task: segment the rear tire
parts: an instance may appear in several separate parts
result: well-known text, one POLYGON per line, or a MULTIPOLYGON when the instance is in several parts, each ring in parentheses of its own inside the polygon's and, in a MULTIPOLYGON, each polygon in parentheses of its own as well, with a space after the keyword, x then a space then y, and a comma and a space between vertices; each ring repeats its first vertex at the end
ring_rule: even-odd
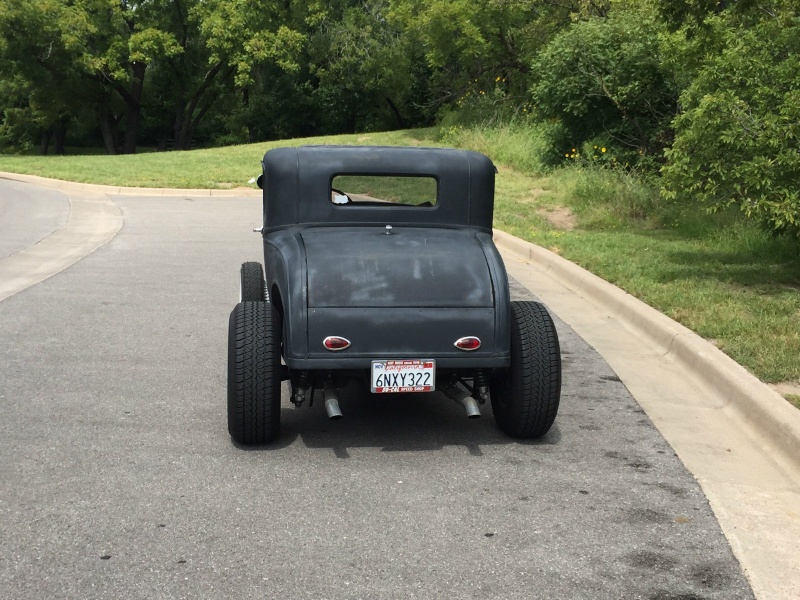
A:
POLYGON ((491 401, 495 419, 499 427, 510 436, 520 438, 536 438, 546 435, 555 420, 560 400, 561 380, 561 365, 560 348, 554 323, 544 306, 539 303, 530 301, 511 302, 511 367, 494 375, 491 381, 491 401))
POLYGON ((281 339, 281 317, 273 305, 267 302, 244 302, 238 304, 231 313, 229 321, 228 354, 228 386, 227 391, 228 429, 231 436, 238 443, 247 445, 268 443, 277 437, 280 429, 281 375, 280 355, 281 339))
POLYGON ((261 301, 266 300, 264 274, 261 263, 256 262, 246 262, 242 264, 240 271, 240 302, 261 301))

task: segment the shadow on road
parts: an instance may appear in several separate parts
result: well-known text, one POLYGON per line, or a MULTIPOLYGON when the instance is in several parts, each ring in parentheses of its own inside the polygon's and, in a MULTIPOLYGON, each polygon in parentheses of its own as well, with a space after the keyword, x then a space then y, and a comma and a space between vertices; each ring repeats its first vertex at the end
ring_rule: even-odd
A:
POLYGON ((463 446, 473 456, 484 456, 481 447, 488 445, 524 444, 532 446, 561 444, 561 434, 557 422, 545 437, 537 440, 516 440, 505 435, 495 424, 490 404, 481 406, 482 418, 468 419, 460 406, 440 393, 379 395, 370 393, 364 388, 352 385, 342 390, 340 402, 344 418, 334 421, 329 420, 325 413, 320 391, 315 394, 313 406, 306 404, 299 408, 292 407, 285 399, 281 415, 282 427, 280 437, 275 443, 263 446, 236 446, 241 449, 252 451, 276 451, 301 441, 307 448, 330 448, 338 458, 350 458, 350 450, 357 448, 379 448, 385 452, 425 452, 438 451, 450 446, 463 446))

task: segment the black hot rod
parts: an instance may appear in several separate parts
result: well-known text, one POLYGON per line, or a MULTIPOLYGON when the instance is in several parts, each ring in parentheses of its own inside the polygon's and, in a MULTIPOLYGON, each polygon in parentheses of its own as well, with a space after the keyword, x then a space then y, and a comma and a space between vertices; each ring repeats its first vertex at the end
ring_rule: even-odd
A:
POLYGON ((339 390, 352 380, 360 381, 375 394, 440 392, 462 404, 468 417, 480 417, 480 406, 489 401, 497 424, 508 435, 525 438, 544 436, 554 422, 560 401, 561 365, 558 339, 552 319, 541 303, 510 300, 506 270, 492 239, 495 166, 483 154, 453 149, 392 147, 308 146, 269 150, 262 162, 264 269, 257 261, 241 265, 240 300, 230 315, 228 347, 228 426, 231 437, 240 444, 265 444, 280 433, 281 381, 290 381, 289 400, 298 407, 320 391, 329 418, 340 418, 339 390))

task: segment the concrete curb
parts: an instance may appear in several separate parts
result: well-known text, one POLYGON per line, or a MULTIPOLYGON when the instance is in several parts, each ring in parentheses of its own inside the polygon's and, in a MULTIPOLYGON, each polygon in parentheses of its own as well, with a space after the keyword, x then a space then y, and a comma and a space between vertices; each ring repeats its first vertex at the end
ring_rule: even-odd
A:
POLYGON ((181 196, 196 197, 261 197, 262 193, 260 189, 180 189, 154 188, 140 188, 79 183, 47 178, 33 175, 0 172, 0 178, 29 183, 62 191, 66 193, 83 193, 134 196, 177 197, 181 196))
POLYGON ((622 290, 554 253, 501 231, 495 230, 494 239, 498 246, 536 264, 551 275, 567 288, 591 299, 609 313, 620 319, 632 330, 646 337, 667 356, 671 357, 700 381, 716 391, 729 406, 744 416, 756 434, 765 437, 780 450, 791 463, 800 466, 800 412, 789 404, 783 397, 751 374, 724 353, 695 333, 622 290))

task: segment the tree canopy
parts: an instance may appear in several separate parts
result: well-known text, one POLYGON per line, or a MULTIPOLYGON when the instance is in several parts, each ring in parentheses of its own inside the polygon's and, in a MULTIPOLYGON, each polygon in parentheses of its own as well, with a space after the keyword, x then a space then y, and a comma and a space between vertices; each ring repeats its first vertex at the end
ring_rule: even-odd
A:
POLYGON ((142 144, 164 150, 319 134, 413 127, 432 124, 445 117, 459 121, 520 118, 548 123, 553 160, 567 160, 582 148, 607 147, 619 163, 662 177, 665 199, 700 202, 713 211, 732 205, 774 229, 799 228, 800 119, 800 16, 793 0, 342 0, 0 0, 0 147, 7 151, 63 152, 66 144, 103 147, 108 153, 132 153, 142 144))

